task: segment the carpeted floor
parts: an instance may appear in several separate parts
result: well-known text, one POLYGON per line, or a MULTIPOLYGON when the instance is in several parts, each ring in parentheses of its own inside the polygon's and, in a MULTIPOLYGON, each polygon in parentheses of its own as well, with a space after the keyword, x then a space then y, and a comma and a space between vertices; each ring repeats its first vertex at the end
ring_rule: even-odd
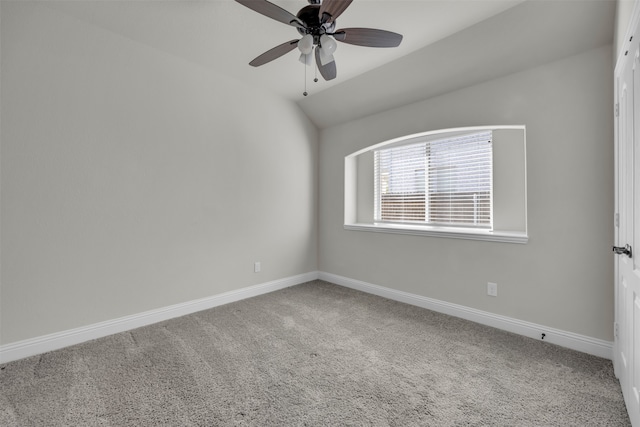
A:
POLYGON ((342 426, 630 426, 611 362, 606 360, 324 282, 316 281, 46 354, 0 366, 0 426, 342 426))

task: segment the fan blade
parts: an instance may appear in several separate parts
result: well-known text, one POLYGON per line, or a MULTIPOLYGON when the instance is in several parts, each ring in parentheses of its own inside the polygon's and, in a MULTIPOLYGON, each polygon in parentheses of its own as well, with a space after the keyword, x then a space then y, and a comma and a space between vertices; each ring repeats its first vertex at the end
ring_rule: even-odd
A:
POLYGON ((305 25, 299 21, 297 17, 284 9, 266 0, 235 0, 239 3, 256 12, 280 22, 300 28, 305 28, 305 25))
POLYGON ((256 67, 263 65, 271 61, 276 59, 285 54, 296 48, 299 40, 295 39, 277 46, 265 52, 250 62, 249 65, 256 67))
POLYGON ((324 79, 328 81, 336 78, 337 72, 335 60, 323 66, 320 59, 320 48, 315 48, 315 54, 316 64, 320 73, 324 79))
POLYGON ((319 18, 322 23, 335 21, 338 16, 342 14, 347 7, 351 4, 353 0, 323 0, 320 7, 319 12, 319 18))
POLYGON ((402 41, 403 35, 388 31, 376 29, 362 28, 344 28, 336 31, 333 35, 335 39, 344 43, 369 47, 398 47, 402 41))

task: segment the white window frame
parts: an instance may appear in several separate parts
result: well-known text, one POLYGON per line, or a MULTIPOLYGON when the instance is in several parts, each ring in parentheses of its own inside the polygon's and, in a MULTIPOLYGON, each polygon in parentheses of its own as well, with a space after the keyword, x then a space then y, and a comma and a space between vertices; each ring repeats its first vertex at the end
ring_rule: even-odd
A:
MULTIPOLYGON (((526 244, 529 238, 527 225, 526 166, 526 130, 524 125, 500 125, 498 126, 480 126, 429 131, 393 139, 370 146, 355 152, 345 157, 344 194, 345 198, 344 211, 344 230, 432 237, 475 240, 507 243, 526 244), (452 227, 436 225, 428 225, 405 223, 394 223, 370 221, 358 222, 358 186, 357 179, 358 169, 357 164, 359 156, 388 146, 406 144, 424 137, 436 138, 438 135, 478 131, 482 130, 519 130, 523 132, 522 160, 524 165, 523 187, 524 195, 524 228, 513 231, 496 229, 452 227)), ((373 203, 373 189, 371 195, 373 203)), ((492 206, 493 204, 493 191, 492 193, 492 206)), ((492 210, 492 220, 494 214, 492 210)))

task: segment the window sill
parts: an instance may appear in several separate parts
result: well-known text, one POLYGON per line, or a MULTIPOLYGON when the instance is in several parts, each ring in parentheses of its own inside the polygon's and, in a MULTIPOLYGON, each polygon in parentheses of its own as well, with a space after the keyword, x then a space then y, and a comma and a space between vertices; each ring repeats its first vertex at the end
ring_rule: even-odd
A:
POLYGON ((363 231, 387 233, 434 237, 474 240, 508 243, 524 244, 528 243, 528 237, 527 233, 517 232, 495 231, 471 229, 460 229, 443 227, 400 225, 393 224, 359 223, 353 224, 345 224, 343 229, 355 231, 363 231))

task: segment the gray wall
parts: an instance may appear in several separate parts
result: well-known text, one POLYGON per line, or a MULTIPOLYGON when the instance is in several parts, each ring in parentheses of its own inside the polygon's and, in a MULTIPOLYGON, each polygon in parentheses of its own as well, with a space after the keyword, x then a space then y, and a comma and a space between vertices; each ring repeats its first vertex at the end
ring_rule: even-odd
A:
POLYGON ((612 46, 606 46, 549 64, 324 130, 320 135, 319 270, 334 274, 601 339, 612 341, 613 301, 613 189, 612 46), (527 166, 529 243, 525 245, 351 231, 343 230, 344 157, 367 146, 404 135, 435 129, 494 124, 527 126, 527 166), (486 296, 486 283, 490 281, 499 284, 499 297, 486 296))
POLYGON ((31 338, 316 270, 317 266, 317 132, 297 106, 190 63, 81 22, 39 4, 2 2, 1 29, 2 74, 1 127, 1 345, 31 338), (262 261, 262 273, 253 274, 253 261, 262 261))

